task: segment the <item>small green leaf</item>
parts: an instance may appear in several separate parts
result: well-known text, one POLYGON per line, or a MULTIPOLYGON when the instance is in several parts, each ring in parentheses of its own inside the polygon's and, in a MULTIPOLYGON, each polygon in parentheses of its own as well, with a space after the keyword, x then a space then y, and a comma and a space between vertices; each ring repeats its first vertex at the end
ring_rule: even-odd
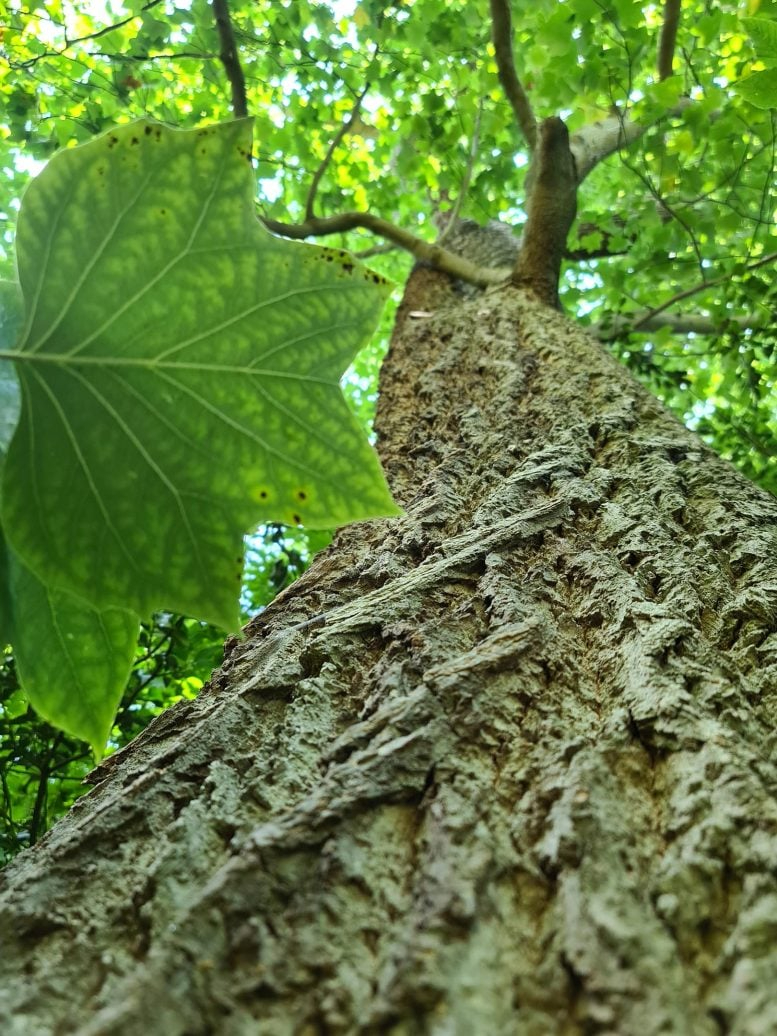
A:
POLYGON ((743 98, 757 108, 768 109, 777 107, 777 69, 769 69, 764 71, 756 72, 745 78, 733 84, 735 91, 740 94, 743 98))
POLYGON ((647 87, 645 93, 646 98, 670 110, 676 106, 685 89, 684 79, 680 76, 672 76, 654 83, 647 87))
POLYGON ((139 628, 138 616, 115 607, 97 611, 75 595, 45 587, 12 553, 10 559, 10 581, 14 615, 14 654, 23 690, 37 713, 55 726, 90 743, 98 760, 102 754, 133 663, 139 628))
POLYGON ((14 550, 46 585, 71 591, 101 609, 119 605, 143 616, 163 607, 235 628, 244 532, 264 520, 328 528, 356 519, 396 513, 375 453, 345 404, 338 380, 378 320, 388 285, 344 253, 271 237, 255 218, 248 119, 193 131, 173 130, 149 121, 130 124, 56 155, 24 195, 17 235, 19 277, 27 308, 24 336, 13 356, 22 385, 22 414, 8 453, 3 486, 3 523, 14 550))
POLYGON ((29 707, 29 704, 26 697, 21 689, 15 691, 5 699, 2 704, 2 713, 4 718, 9 719, 14 719, 24 715, 29 707))

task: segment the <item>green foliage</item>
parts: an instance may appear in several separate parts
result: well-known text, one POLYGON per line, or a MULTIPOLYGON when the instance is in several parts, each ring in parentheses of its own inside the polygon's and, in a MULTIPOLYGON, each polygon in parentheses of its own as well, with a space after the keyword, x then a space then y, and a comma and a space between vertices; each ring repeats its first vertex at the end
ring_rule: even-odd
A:
MULTIPOLYGON (((92 753, 82 741, 48 725, 32 711, 19 687, 13 658, 9 653, 0 667, 0 865, 22 848, 37 841, 51 823, 88 789, 82 782, 93 766, 92 753)), ((160 712, 177 702, 195 697, 221 658, 223 634, 211 626, 178 616, 162 613, 141 628, 140 638, 134 645, 133 671, 124 689, 120 706, 110 731, 109 751, 128 743, 160 712)))
MULTIPOLYGON (((516 67, 538 117, 561 113, 573 130, 618 110, 655 123, 642 138, 595 169, 580 191, 578 225, 588 227, 581 240, 590 248, 609 247, 612 255, 567 265, 561 290, 567 312, 587 325, 665 305, 667 314, 692 313, 708 320, 710 331, 687 335, 667 331, 623 333, 611 348, 650 388, 714 447, 762 485, 777 493, 777 390, 775 386, 774 280, 775 208, 774 37, 775 4, 763 2, 744 20, 740 3, 685 0, 672 77, 659 83, 654 63, 664 6, 620 0, 539 0, 531 5, 512 4, 516 67), (669 118, 664 112, 682 97, 693 102, 669 118)), ((469 179, 461 215, 521 222, 527 155, 496 77, 486 5, 463 0, 330 0, 230 0, 253 118, 259 214, 286 222, 302 219, 310 203, 318 216, 367 208, 431 240, 433 208, 454 202, 469 179), (365 85, 370 84, 359 113, 337 144, 311 200, 311 180, 365 85)), ((99 11, 86 0, 45 0, 33 6, 9 0, 0 47, 0 168, 0 276, 16 279, 11 242, 21 190, 40 160, 145 117, 193 130, 228 119, 230 91, 218 57, 219 45, 208 0, 182 5, 125 2, 99 11)), ((253 611, 298 573, 310 556, 303 531, 269 524, 249 544, 242 604, 253 611)), ((352 412, 367 424, 375 398, 375 377, 392 314, 386 311, 378 338, 356 357, 344 385, 352 412)), ((412 261, 393 251, 369 257, 370 266, 401 284, 412 261)), ((379 244, 360 229, 328 240, 358 253, 379 244)), ((301 480, 286 461, 285 440, 274 468, 282 493, 301 480)), ((130 714, 144 716, 159 706, 166 677, 162 674, 145 686, 155 703, 130 714)), ((0 366, 0 398, 14 406, 14 377, 0 366)), ((162 540, 157 526, 157 543, 137 542, 145 572, 162 540)), ((184 607, 180 600, 149 593, 145 607, 184 607)), ((40 785, 10 765, 18 789, 25 780, 33 804, 40 785)), ((197 408, 189 396, 174 417, 193 423, 197 408)), ((171 450, 174 436, 166 424, 153 439, 171 450)), ((16 335, 4 330, 0 315, 0 351, 11 349, 16 335)), ((52 744, 30 734, 42 761, 50 756, 52 744)), ((32 720, 16 718, 13 727, 15 745, 32 720)), ((249 523, 290 517, 250 511, 249 523)), ((224 472, 216 471, 212 500, 224 491, 224 472)), ((36 517, 29 545, 36 553, 41 525, 36 517)), ((205 585, 209 615, 215 617, 213 585, 205 585)), ((199 582, 191 565, 179 570, 185 582, 199 582)), ((111 747, 122 743, 123 733, 113 726, 111 747)), ((144 400, 148 383, 132 383, 144 400)), ((140 186, 134 180, 124 191, 127 198, 140 186)))
POLYGON ((764 18, 743 18, 741 22, 751 38, 757 59, 768 67, 764 70, 754 72, 737 83, 736 88, 740 95, 750 103, 760 108, 777 108, 777 49, 777 23, 764 18))

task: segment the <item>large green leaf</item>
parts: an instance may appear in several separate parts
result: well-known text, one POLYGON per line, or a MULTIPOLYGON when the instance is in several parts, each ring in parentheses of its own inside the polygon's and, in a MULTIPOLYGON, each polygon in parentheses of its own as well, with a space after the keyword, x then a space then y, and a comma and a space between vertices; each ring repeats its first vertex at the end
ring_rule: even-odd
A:
POLYGON ((38 714, 52 724, 90 743, 97 758, 101 756, 132 667, 139 629, 138 616, 119 608, 96 609, 74 595, 45 586, 10 551, 9 562, 14 624, 14 654, 23 691, 38 714))
POLYGON ((143 615, 163 606, 234 627, 245 529, 265 519, 321 527, 396 512, 376 457, 343 400, 338 379, 379 318, 386 283, 341 252, 274 239, 254 217, 249 121, 243 120, 194 131, 176 131, 148 121, 132 123, 54 157, 24 195, 17 236, 17 261, 27 312, 23 338, 14 356, 22 385, 22 414, 8 453, 3 486, 4 526, 13 549, 45 584, 72 592, 101 608, 116 604, 143 615))

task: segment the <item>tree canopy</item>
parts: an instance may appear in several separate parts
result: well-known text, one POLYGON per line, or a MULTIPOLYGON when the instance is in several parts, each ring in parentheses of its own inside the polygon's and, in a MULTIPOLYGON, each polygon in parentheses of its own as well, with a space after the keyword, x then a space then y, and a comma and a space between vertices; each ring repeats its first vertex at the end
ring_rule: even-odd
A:
MULTIPOLYGON (((252 123, 257 215, 275 234, 324 242, 362 257, 379 274, 399 284, 438 234, 435 216, 446 211, 484 223, 497 218, 519 230, 524 221, 534 119, 561 115, 572 136, 594 123, 622 129, 611 156, 596 164, 579 189, 576 220, 567 243, 559 295, 565 312, 590 328, 658 396, 717 450, 767 489, 777 490, 774 304, 775 214, 774 191, 777 27, 774 4, 635 4, 628 0, 574 0, 521 5, 469 0, 359 0, 205 3, 10 3, 0 25, 1 179, 0 278, 16 279, 15 228, 20 199, 29 180, 53 155, 144 118, 190 131, 229 121, 244 101, 252 123)), ((20 700, 9 654, 4 675, 0 734, 9 850, 29 835, 28 816, 40 817, 53 770, 67 779, 87 766, 82 752, 62 735, 41 733, 20 700)), ((218 633, 165 612, 143 634, 125 716, 113 733, 117 744, 137 728, 137 715, 159 707, 138 691, 156 684, 161 699, 193 693, 216 658, 218 633)), ((272 526, 252 542, 243 602, 249 612, 263 605, 311 553, 303 533, 272 526)), ((392 316, 388 308, 376 336, 357 358, 345 383, 355 413, 368 423, 376 373, 392 316)), ((68 278, 89 262, 88 242, 68 278)))

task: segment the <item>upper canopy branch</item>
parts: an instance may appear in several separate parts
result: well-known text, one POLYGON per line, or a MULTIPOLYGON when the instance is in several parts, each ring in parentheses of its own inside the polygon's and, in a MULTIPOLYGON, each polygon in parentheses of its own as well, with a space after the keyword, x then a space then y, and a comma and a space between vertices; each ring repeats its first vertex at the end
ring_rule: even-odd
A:
MULTIPOLYGON (((641 137, 654 123, 648 124, 636 122, 619 111, 597 122, 585 126, 571 136, 570 147, 575 160, 579 184, 602 161, 621 148, 628 146, 641 137)), ((689 98, 681 98, 675 107, 666 111, 662 118, 677 116, 693 103, 689 98)))
POLYGON ((512 32, 510 6, 510 0, 490 0, 492 27, 492 35, 499 80, 512 107, 530 150, 534 149, 536 143, 537 131, 536 119, 527 96, 516 72, 512 43, 512 32))
POLYGON ((659 40, 657 64, 659 79, 663 80, 671 76, 680 16, 681 0, 666 0, 664 7, 664 16, 659 40))
POLYGON ((221 47, 219 56, 229 81, 231 89, 233 114, 235 118, 247 117, 248 112, 245 80, 234 36, 227 0, 213 0, 213 9, 220 40, 221 47))
POLYGON ((324 157, 312 178, 306 201, 306 219, 311 219, 315 217, 315 201, 319 185, 336 149, 345 136, 357 117, 362 103, 370 87, 369 81, 357 97, 350 112, 332 139, 324 157))

